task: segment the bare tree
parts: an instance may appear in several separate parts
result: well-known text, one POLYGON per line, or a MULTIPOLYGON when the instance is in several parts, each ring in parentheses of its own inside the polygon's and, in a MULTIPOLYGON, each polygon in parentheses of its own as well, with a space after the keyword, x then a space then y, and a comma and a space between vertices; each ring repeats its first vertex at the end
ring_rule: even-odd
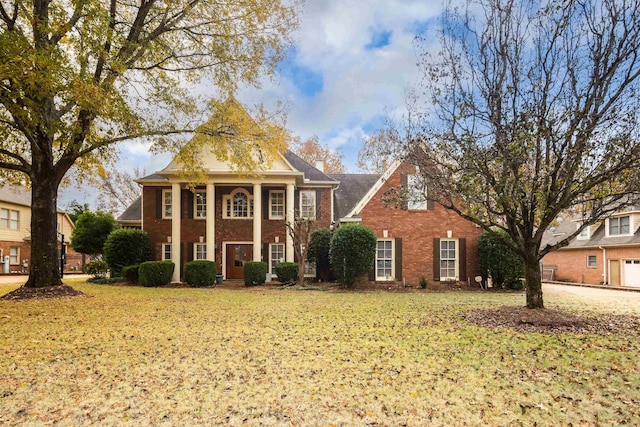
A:
POLYGON ((295 255, 298 262, 298 278, 297 282, 300 286, 304 284, 305 270, 305 265, 313 232, 318 229, 318 224, 314 219, 304 218, 299 215, 296 215, 294 222, 286 224, 288 234, 292 237, 295 255))
POLYGON ((101 169, 99 172, 99 193, 97 199, 97 209, 112 214, 115 218, 126 209, 137 199, 141 196, 141 188, 134 180, 143 176, 146 172, 136 167, 132 173, 125 170, 121 171, 114 170, 108 171, 101 169))
POLYGON ((387 128, 381 129, 363 138, 362 145, 358 153, 357 165, 359 169, 369 173, 384 173, 398 156, 397 148, 400 144, 401 138, 397 129, 391 125, 387 128))
POLYGON ((511 247, 524 258, 527 284, 527 308, 544 308, 539 263, 544 255, 565 245, 586 227, 597 222, 633 201, 639 191, 640 149, 638 120, 640 111, 640 9, 637 1, 613 0, 552 0, 547 2, 491 0, 478 0, 463 10, 447 10, 442 19, 441 51, 434 55, 427 53, 424 39, 420 63, 424 76, 424 87, 432 102, 424 126, 415 130, 409 153, 433 191, 436 201, 488 230, 498 228, 507 231, 512 240, 511 247), (552 246, 541 247, 543 233, 559 215, 569 210, 582 212, 582 221, 576 231, 552 246))
POLYGON ((330 149, 328 145, 319 143, 319 137, 315 135, 303 141, 299 139, 293 142, 291 148, 297 155, 312 165, 315 165, 315 161, 322 161, 323 163, 325 173, 344 173, 343 155, 339 147, 334 150, 330 149))

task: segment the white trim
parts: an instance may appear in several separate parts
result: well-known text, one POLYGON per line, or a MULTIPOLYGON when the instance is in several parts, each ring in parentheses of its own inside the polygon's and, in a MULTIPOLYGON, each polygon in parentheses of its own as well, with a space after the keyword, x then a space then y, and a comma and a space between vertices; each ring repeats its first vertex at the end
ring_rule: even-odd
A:
POLYGON ((441 250, 443 242, 451 242, 451 241, 455 242, 455 248, 454 269, 454 273, 455 277, 446 277, 442 276, 442 264, 439 269, 440 273, 440 281, 459 280, 459 239, 455 238, 440 238, 440 245, 437 250, 440 251, 439 256, 440 264, 442 261, 442 252, 441 250))
MULTIPOLYGON (((586 235, 579 234, 576 236, 577 240, 587 240, 591 238, 591 232, 590 227, 592 226, 586 226, 581 232, 581 233, 585 233, 586 230, 586 235)), ((579 223, 578 223, 576 224, 576 228, 578 228, 582 225, 579 223)))
POLYGON ((201 190, 196 190, 193 192, 194 196, 193 204, 193 219, 203 220, 207 218, 207 204, 208 204, 206 188, 201 190), (198 196, 200 195, 204 196, 204 215, 202 216, 198 216, 198 196))
POLYGON ((285 190, 283 189, 281 190, 269 190, 269 196, 268 200, 269 206, 269 211, 268 220, 281 220, 285 219, 286 213, 286 201, 285 190), (282 195, 282 216, 273 216, 273 202, 272 195, 277 193, 282 195))
POLYGON ((586 267, 590 269, 594 269, 597 268, 597 255, 591 254, 587 254, 586 259, 586 267), (591 257, 593 257, 594 260, 593 265, 590 265, 590 261, 589 263, 591 257))
POLYGON ((316 190, 299 190, 299 204, 300 208, 299 213, 299 217, 305 219, 316 220, 317 208, 317 195, 316 190), (313 216, 304 216, 302 215, 303 209, 303 204, 302 202, 304 193, 308 193, 313 194, 312 201, 313 199, 313 207, 312 212, 313 216))
POLYGON ((370 189, 365 195, 356 205, 344 218, 350 218, 355 215, 359 215, 364 208, 391 176, 402 163, 400 160, 395 160, 392 164, 383 174, 378 180, 370 189))
POLYGON ((391 238, 378 238, 376 244, 376 250, 375 261, 374 269, 375 281, 391 281, 395 280, 395 256, 396 252, 395 243, 395 239, 391 238), (391 242, 391 276, 378 276, 378 265, 377 267, 378 259, 378 246, 377 246, 379 242, 391 242))
POLYGON ((173 198, 172 189, 162 189, 161 199, 162 209, 162 219, 172 219, 174 214, 173 209, 173 198), (171 206, 172 210, 171 215, 167 216, 166 213, 167 204, 166 203, 166 198, 165 194, 170 194, 172 198, 171 202, 171 206))
POLYGON ((227 278, 226 265, 227 259, 226 261, 227 245, 245 244, 249 245, 253 245, 253 241, 223 241, 222 244, 222 252, 221 256, 222 260, 222 274, 223 274, 225 278, 227 278))
POLYGON ((633 215, 618 215, 614 217, 606 219, 605 224, 605 237, 619 237, 632 236, 634 231, 634 226, 633 215), (610 220, 616 218, 614 219, 618 219, 618 225, 621 218, 629 217, 629 232, 622 234, 610 234, 610 220))
POLYGON ((407 174, 407 211, 427 211, 428 209, 427 187, 426 183, 413 183, 410 181, 416 180, 420 180, 424 181, 424 177, 423 177, 417 173, 412 174, 407 174), (416 206, 417 202, 411 199, 414 199, 418 197, 425 198, 421 201, 419 206, 416 206), (419 185, 423 185, 423 193, 416 190, 420 190, 419 185))
POLYGON ((191 260, 207 260, 207 243, 205 242, 194 242, 193 245, 193 259, 191 260), (198 246, 199 246, 203 247, 204 251, 204 258, 198 258, 197 256, 198 250, 198 246))
POLYGON ((285 251, 286 251, 286 247, 284 243, 269 243, 269 260, 268 265, 269 269, 269 273, 271 273, 273 277, 277 278, 277 276, 274 269, 274 271, 273 272, 271 267, 272 261, 272 247, 275 246, 282 246, 282 257, 279 262, 284 262, 286 254, 285 251))
POLYGON ((170 255, 173 253, 171 252, 172 244, 170 243, 162 243, 161 246, 161 259, 164 261, 172 261, 171 256, 167 259, 168 258, 165 258, 166 251, 165 248, 168 247, 169 247, 169 251, 170 255))
MULTIPOLYGON (((251 214, 252 209, 251 208, 254 197, 248 190, 242 187, 238 187, 228 194, 222 196, 222 218, 225 219, 244 220, 253 219, 253 216, 251 214), (239 217, 233 216, 234 208, 233 203, 233 199, 237 193, 244 193, 247 197, 247 216, 239 217), (228 215, 227 206, 230 202, 231 212, 231 216, 228 215)), ((256 215, 255 206, 253 214, 256 215)))
POLYGON ((10 265, 20 265, 21 256, 21 248, 18 246, 10 246, 9 254, 10 262, 9 260, 10 265), (16 256, 15 254, 16 261, 15 263, 11 261, 11 258, 13 258, 12 251, 14 249, 16 249, 16 256))

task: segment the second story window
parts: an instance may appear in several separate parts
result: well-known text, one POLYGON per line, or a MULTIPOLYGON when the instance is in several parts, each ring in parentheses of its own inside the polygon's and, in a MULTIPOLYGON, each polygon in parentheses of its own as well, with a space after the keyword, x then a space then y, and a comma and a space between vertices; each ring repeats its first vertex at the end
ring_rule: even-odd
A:
POLYGON ((419 175, 408 175, 407 180, 408 193, 407 208, 410 210, 425 210, 428 208, 427 201, 427 193, 426 184, 423 178, 419 175))
POLYGON ((316 219, 316 191, 300 191, 300 217, 307 219, 316 219))
POLYGON ((270 202, 269 219, 284 219, 285 202, 284 195, 284 191, 276 190, 278 191, 272 190, 269 194, 270 202))
POLYGON ((166 219, 168 219, 172 218, 172 191, 170 190, 163 190, 162 194, 163 200, 163 206, 162 217, 166 219))
POLYGON ((194 197, 194 201, 195 205, 194 210, 195 218, 206 218, 206 191, 196 191, 194 197))
POLYGON ((0 209, 0 228, 7 228, 15 230, 19 230, 19 211, 15 210, 5 209, 0 209))
POLYGON ((620 217, 609 218, 609 236, 627 235, 631 234, 630 233, 630 216, 622 216, 620 217))
POLYGON ((248 219, 253 218, 253 207, 254 205, 253 198, 245 189, 237 189, 230 194, 223 196, 223 214, 224 218, 243 218, 248 219))

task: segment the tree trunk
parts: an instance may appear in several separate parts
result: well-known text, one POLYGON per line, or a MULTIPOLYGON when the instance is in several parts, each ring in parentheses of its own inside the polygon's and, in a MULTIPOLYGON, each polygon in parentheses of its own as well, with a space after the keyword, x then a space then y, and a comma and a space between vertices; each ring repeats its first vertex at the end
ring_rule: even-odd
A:
POLYGON ((541 275, 539 263, 537 257, 528 257, 524 259, 525 265, 526 291, 526 296, 527 308, 534 309, 540 309, 544 308, 541 284, 541 275))
POLYGON ((59 269, 60 264, 58 251, 57 220, 57 195, 59 183, 52 170, 43 172, 41 169, 32 176, 31 237, 31 258, 29 278, 24 286, 35 288, 62 285, 59 269))

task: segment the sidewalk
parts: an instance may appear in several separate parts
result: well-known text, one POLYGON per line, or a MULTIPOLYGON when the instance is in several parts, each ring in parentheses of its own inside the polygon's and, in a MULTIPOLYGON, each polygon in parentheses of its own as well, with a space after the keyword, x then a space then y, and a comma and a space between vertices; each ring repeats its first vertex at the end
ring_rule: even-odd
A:
MULTIPOLYGON (((28 275, 16 274, 2 274, 0 277, 0 284, 23 284, 28 280, 28 275)), ((84 274, 71 273, 67 273, 63 278, 63 282, 66 279, 87 279, 91 277, 90 275, 84 274)))

